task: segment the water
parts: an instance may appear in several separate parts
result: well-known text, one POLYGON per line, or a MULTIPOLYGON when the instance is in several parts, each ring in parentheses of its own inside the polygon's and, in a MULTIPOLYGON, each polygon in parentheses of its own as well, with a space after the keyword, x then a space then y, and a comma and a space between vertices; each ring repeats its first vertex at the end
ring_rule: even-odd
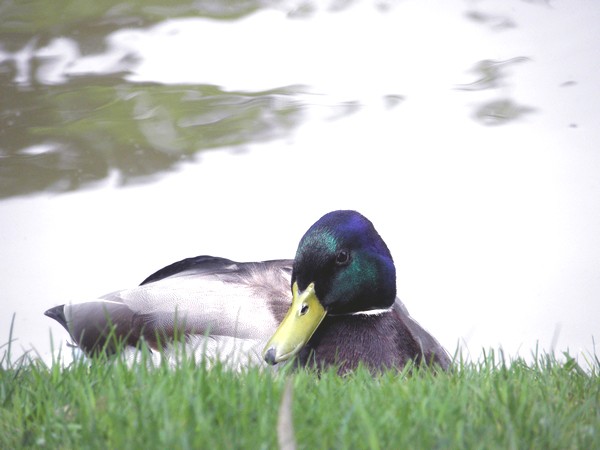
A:
POLYGON ((139 283, 156 269, 181 258, 207 253, 243 261, 292 257, 301 234, 325 211, 351 207, 370 217, 388 244, 398 266, 398 292, 414 317, 452 351, 459 345, 476 357, 482 348, 502 346, 507 354, 529 356, 534 349, 590 353, 600 320, 600 103, 597 96, 600 85, 600 7, 592 0, 561 2, 408 0, 393 2, 241 2, 220 10, 197 2, 174 9, 146 2, 144 8, 104 1, 54 17, 40 1, 24 6, 6 5, 0 13, 0 287, 3 307, 0 330, 5 342, 15 312, 14 357, 33 348, 47 360, 53 346, 64 343, 67 333, 41 313, 56 304, 90 298, 139 283))

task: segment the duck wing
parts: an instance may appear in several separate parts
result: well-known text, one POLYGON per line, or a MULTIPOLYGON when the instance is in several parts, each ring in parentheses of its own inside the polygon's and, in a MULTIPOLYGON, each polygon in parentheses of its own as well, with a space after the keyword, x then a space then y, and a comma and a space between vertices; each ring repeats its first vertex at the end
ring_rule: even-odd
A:
POLYGON ((442 369, 447 370, 451 363, 450 357, 440 343, 415 320, 410 315, 407 309, 400 299, 396 298, 396 302, 393 306, 393 312, 398 320, 403 324, 405 329, 409 332, 413 340, 420 349, 420 357, 416 362, 423 362, 426 364, 438 364, 442 369))
POLYGON ((114 352, 114 337, 128 345, 136 346, 142 337, 153 348, 158 348, 178 337, 209 336, 212 340, 230 338, 260 342, 266 342, 284 316, 290 302, 291 260, 279 260, 251 263, 239 263, 226 259, 207 256, 199 256, 174 263, 152 274, 139 287, 114 292, 92 301, 56 306, 45 313, 59 322, 68 330, 76 344, 87 353, 102 351, 114 352))

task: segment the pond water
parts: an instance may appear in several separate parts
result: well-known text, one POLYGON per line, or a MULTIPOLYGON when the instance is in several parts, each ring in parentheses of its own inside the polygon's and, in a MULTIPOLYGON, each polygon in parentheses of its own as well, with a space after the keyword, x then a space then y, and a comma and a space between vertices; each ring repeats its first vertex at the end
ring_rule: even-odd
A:
POLYGON ((211 254, 242 261, 293 257, 299 238, 312 223, 330 209, 356 209, 371 219, 389 246, 398 268, 398 293, 413 316, 453 352, 457 347, 476 358, 483 348, 503 348, 508 355, 529 357, 534 350, 593 354, 600 316, 600 4, 594 0, 544 1, 500 0, 462 1, 298 1, 182 2, 175 8, 149 1, 142 6, 104 0, 88 3, 62 0, 50 11, 44 1, 0 5, 0 300, 0 341, 7 342, 14 313, 12 358, 33 350, 48 361, 52 350, 65 345, 66 331, 42 314, 49 306, 90 298, 137 284, 160 267, 189 256, 211 254))

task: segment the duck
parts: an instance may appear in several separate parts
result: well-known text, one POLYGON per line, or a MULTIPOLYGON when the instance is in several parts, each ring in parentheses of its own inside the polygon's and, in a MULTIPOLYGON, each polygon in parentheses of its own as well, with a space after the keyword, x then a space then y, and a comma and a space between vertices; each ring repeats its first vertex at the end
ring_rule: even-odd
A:
POLYGON ((439 342, 413 319, 396 293, 396 269, 390 251, 370 220, 354 210, 337 210, 325 214, 308 229, 300 241, 294 259, 273 260, 260 262, 237 262, 224 258, 204 255, 176 262, 153 273, 135 288, 118 291, 90 301, 56 306, 46 311, 46 315, 59 322, 69 333, 74 343, 88 355, 117 352, 118 344, 127 347, 147 346, 153 351, 163 352, 171 343, 183 340, 204 358, 221 361, 238 368, 250 365, 273 367, 281 363, 290 363, 297 367, 310 367, 320 371, 334 366, 341 375, 363 365, 373 372, 404 368, 407 364, 430 365, 446 370, 452 365, 449 355, 439 342))

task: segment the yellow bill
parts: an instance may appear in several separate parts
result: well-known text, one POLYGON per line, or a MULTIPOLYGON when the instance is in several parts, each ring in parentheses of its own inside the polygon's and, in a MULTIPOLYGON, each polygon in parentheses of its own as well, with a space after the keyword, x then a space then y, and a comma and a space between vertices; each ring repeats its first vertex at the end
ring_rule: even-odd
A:
POLYGON ((309 284, 303 292, 299 293, 297 283, 293 283, 292 290, 293 295, 292 304, 286 315, 274 334, 269 341, 263 351, 263 356, 266 362, 273 365, 286 360, 297 354, 312 336, 326 315, 326 311, 321 304, 315 293, 314 283, 309 284))

